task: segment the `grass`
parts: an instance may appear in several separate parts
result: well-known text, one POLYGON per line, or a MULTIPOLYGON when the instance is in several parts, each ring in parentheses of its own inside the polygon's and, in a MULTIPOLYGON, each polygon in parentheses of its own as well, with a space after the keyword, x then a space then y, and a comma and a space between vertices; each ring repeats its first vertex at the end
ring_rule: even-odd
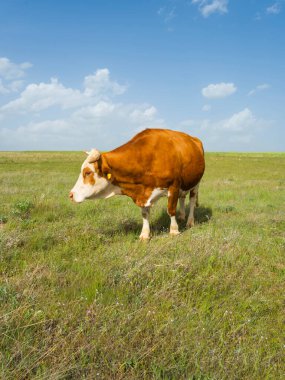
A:
POLYGON ((168 236, 169 219, 166 213, 166 199, 161 199, 153 209, 151 217, 153 237, 147 245, 138 241, 142 223, 139 209, 128 198, 120 197, 75 205, 68 201, 68 193, 77 178, 83 157, 82 153, 62 152, 26 152, 22 153, 2 152, 0 156, 0 367, 0 378, 7 379, 184 379, 192 380, 237 379, 285 379, 285 289, 285 154, 238 154, 210 153, 206 155, 207 168, 199 193, 200 206, 196 211, 197 225, 189 231, 181 225, 182 234, 175 239, 168 236))

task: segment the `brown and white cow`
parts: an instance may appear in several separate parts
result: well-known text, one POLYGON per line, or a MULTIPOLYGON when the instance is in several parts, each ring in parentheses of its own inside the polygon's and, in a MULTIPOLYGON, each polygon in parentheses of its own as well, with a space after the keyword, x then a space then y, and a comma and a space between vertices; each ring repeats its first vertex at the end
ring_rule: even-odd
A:
POLYGON ((79 177, 69 196, 71 200, 79 203, 87 199, 108 198, 115 195, 126 195, 132 198, 136 205, 142 209, 143 225, 139 239, 149 239, 150 235, 149 217, 150 207, 163 195, 168 195, 168 205, 167 210, 171 220, 170 229, 170 234, 175 235, 179 234, 178 226, 176 220, 176 210, 178 198, 180 202, 180 218, 185 220, 185 196, 190 191, 190 210, 186 226, 191 228, 194 224, 194 210, 197 200, 199 183, 203 175, 205 166, 203 146, 199 139, 181 132, 163 129, 146 129, 138 134, 125 144, 107 153, 100 153, 97 149, 92 149, 83 163, 79 177))

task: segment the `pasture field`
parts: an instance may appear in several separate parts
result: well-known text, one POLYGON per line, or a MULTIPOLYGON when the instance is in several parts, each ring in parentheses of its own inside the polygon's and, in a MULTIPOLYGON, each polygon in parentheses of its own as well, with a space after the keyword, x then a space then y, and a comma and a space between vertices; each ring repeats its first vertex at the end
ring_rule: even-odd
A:
POLYGON ((76 180, 85 155, 75 152, 0 152, 0 378, 7 380, 24 379, 161 379, 215 380, 243 379, 285 379, 285 154, 206 154, 206 172, 200 187, 199 199, 200 207, 196 209, 196 227, 186 231, 182 222, 180 237, 168 237, 169 219, 166 213, 166 198, 161 199, 152 210, 151 221, 153 238, 147 243, 138 242, 142 222, 139 208, 128 197, 115 197, 109 200, 87 201, 81 205, 72 204, 67 197, 76 180))

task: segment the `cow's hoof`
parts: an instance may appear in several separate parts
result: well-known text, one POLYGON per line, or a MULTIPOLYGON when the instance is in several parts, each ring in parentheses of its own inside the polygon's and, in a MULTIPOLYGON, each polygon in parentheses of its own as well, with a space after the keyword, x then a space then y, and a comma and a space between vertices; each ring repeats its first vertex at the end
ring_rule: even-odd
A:
POLYGON ((146 234, 141 234, 139 238, 140 241, 145 241, 146 242, 150 240, 150 236, 146 234))
POLYGON ((170 230, 170 236, 176 236, 180 235, 180 232, 176 229, 172 230, 170 230))
POLYGON ((179 214, 178 216, 178 220, 181 221, 185 221, 185 214, 179 214))
POLYGON ((194 220, 195 219, 192 219, 188 221, 186 225, 186 228, 190 228, 194 227, 194 223, 195 225, 194 220))

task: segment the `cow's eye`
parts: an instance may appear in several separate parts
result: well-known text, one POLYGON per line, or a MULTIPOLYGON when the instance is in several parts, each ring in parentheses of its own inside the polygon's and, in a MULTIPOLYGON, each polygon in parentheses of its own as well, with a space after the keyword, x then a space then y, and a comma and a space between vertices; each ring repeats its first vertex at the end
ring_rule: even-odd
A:
POLYGON ((83 173, 83 177, 85 178, 91 175, 92 171, 88 170, 84 170, 83 173))

